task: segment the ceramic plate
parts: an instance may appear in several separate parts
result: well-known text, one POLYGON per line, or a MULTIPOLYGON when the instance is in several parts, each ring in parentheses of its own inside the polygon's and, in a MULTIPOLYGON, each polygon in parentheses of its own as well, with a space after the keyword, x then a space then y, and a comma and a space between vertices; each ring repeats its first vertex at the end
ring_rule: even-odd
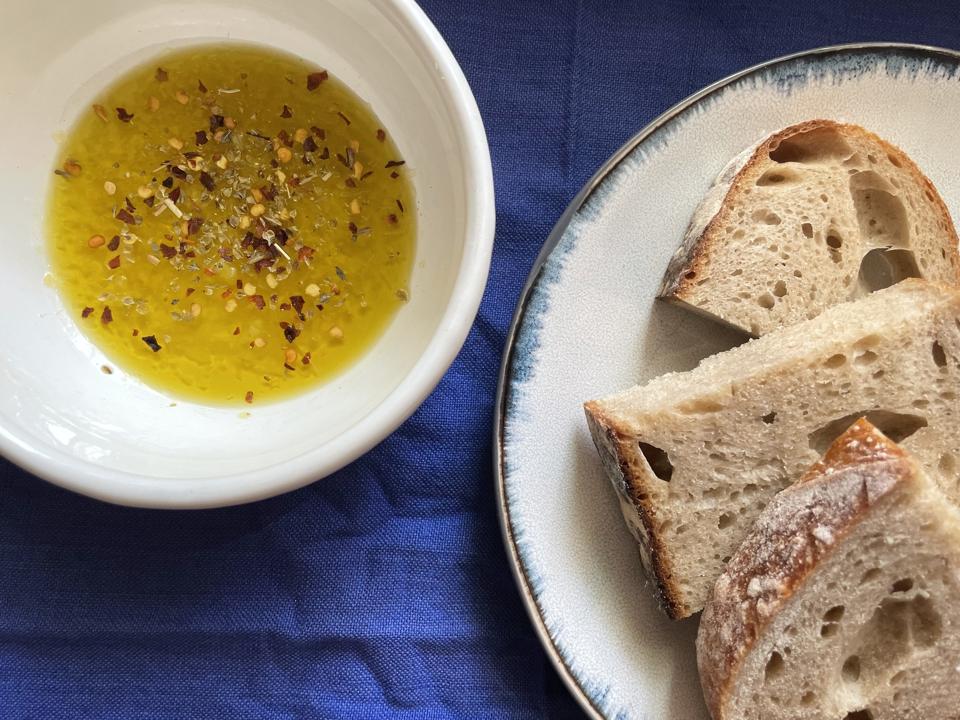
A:
POLYGON ((636 547, 620 515, 617 499, 602 471, 583 419, 582 402, 644 381, 666 371, 692 368, 702 357, 734 345, 738 337, 701 318, 655 300, 659 282, 697 204, 715 176, 734 155, 779 128, 806 119, 822 117, 863 124, 903 148, 938 186, 955 219, 960 217, 960 178, 955 171, 960 145, 955 123, 960 114, 960 53, 901 44, 826 48, 779 59, 739 73, 703 90, 661 116, 618 152, 582 191, 558 223, 536 265, 518 309, 502 371, 495 444, 504 535, 522 593, 546 647, 570 687, 593 717, 696 720, 707 719, 696 674, 694 644, 697 618, 673 624, 659 613, 641 568, 636 547))

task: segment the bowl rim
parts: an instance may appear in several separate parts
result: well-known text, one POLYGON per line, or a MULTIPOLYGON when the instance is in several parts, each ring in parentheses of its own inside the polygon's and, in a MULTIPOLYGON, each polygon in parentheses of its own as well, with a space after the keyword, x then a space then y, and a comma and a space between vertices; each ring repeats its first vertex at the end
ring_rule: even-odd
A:
POLYGON ((463 346, 483 298, 490 266, 495 228, 495 204, 492 166, 485 130, 474 95, 460 67, 443 38, 415 0, 370 0, 371 4, 384 10, 392 22, 399 25, 407 38, 422 45, 444 81, 447 109, 453 118, 462 149, 468 188, 463 252, 448 304, 430 341, 407 375, 375 408, 339 436, 324 444, 265 468, 227 476, 196 478, 162 478, 108 468, 47 445, 37 446, 29 436, 16 434, 16 428, 0 426, 0 454, 34 475, 66 489, 113 504, 162 509, 201 509, 248 503, 300 488, 339 470, 373 448, 413 414, 439 382, 463 346))

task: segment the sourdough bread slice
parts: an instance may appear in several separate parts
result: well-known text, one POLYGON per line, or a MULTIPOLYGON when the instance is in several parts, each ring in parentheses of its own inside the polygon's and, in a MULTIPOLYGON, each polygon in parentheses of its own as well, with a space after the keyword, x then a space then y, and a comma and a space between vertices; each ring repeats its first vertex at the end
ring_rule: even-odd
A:
POLYGON ((960 718, 960 514, 908 455, 863 420, 839 438, 826 455, 796 484, 783 491, 771 502, 721 575, 701 619, 697 647, 702 686, 713 720, 947 720, 960 718))
POLYGON ((945 284, 960 285, 960 259, 957 236, 949 212, 935 188, 906 154, 863 128, 824 120, 811 120, 779 131, 733 161, 717 180, 695 212, 682 244, 667 269, 660 295, 756 335, 813 317, 832 305, 861 296, 907 277, 920 277, 945 284))
POLYGON ((671 617, 682 618, 700 610, 723 566, 772 496, 798 477, 858 417, 864 415, 915 454, 951 497, 960 500, 958 481, 960 449, 960 291, 913 279, 857 300, 832 307, 814 319, 786 328, 705 360, 693 371, 668 374, 626 391, 585 405, 588 425, 610 479, 620 494, 625 517, 641 544, 641 558, 655 581, 662 606, 671 617))

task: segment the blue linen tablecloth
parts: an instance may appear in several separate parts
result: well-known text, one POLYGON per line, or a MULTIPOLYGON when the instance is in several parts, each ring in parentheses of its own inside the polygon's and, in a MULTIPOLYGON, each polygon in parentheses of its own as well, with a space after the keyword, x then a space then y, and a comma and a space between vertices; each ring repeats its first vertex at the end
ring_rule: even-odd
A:
POLYGON ((583 716, 552 669, 529 623, 511 577, 497 526, 491 459, 491 423, 498 364, 508 324, 525 277, 552 224, 583 183, 611 153, 649 120, 698 88, 743 67, 781 54, 838 42, 892 40, 960 47, 960 5, 953 2, 677 2, 485 0, 425 0, 425 9, 446 38, 474 88, 489 136, 497 187, 498 230, 489 286, 475 327, 453 368, 417 414, 370 454, 334 476, 300 491, 249 506, 206 512, 159 512, 113 507, 60 491, 0 459, 0 717, 41 719, 450 718, 578 718, 583 716))

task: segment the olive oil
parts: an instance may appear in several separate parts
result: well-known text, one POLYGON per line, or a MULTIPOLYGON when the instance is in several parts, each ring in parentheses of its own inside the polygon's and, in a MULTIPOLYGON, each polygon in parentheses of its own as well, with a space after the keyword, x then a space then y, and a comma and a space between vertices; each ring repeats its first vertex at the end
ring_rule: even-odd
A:
POLYGON ((374 343, 409 298, 408 284, 416 244, 415 202, 406 164, 370 107, 334 77, 296 57, 255 45, 220 44, 189 47, 160 57, 129 72, 104 91, 78 120, 64 140, 48 203, 48 244, 54 276, 66 305, 84 331, 115 364, 169 395, 210 404, 260 403, 293 395, 330 379, 356 361, 374 343))

